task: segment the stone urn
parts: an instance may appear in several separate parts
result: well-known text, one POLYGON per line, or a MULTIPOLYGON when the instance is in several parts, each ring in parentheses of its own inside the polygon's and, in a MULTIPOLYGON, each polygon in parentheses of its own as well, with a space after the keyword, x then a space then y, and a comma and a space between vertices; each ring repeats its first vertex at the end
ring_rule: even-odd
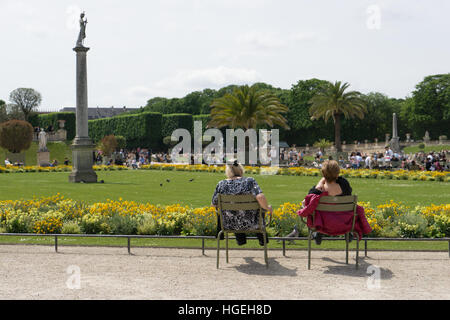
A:
POLYGON ((66 120, 58 120, 59 128, 60 129, 64 129, 66 120))

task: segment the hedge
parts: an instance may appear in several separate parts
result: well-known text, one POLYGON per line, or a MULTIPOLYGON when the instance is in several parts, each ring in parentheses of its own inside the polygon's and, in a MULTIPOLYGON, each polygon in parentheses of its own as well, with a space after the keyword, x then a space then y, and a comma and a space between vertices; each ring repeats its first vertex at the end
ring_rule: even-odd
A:
POLYGON ((181 128, 186 129, 193 135, 193 116, 190 114, 177 113, 179 114, 164 114, 162 117, 162 137, 171 136, 174 130, 181 128))
POLYGON ((115 117, 92 120, 88 121, 89 129, 89 136, 94 142, 98 142, 104 137, 111 134, 120 135, 126 138, 126 144, 129 149, 141 147, 145 148, 160 149, 162 142, 162 137, 161 133, 162 127, 162 114, 151 112, 145 112, 136 114, 124 115, 119 117, 115 117))
POLYGON ((42 114, 38 116, 38 126, 45 129, 51 125, 55 131, 59 129, 59 125, 58 120, 66 120, 64 128, 67 132, 67 140, 74 140, 76 133, 76 117, 74 112, 54 112, 56 113, 42 114))
POLYGON ((206 115, 194 115, 193 117, 193 121, 201 121, 202 123, 202 132, 204 133, 207 129, 207 125, 211 119, 210 115, 208 114, 204 114, 206 115))

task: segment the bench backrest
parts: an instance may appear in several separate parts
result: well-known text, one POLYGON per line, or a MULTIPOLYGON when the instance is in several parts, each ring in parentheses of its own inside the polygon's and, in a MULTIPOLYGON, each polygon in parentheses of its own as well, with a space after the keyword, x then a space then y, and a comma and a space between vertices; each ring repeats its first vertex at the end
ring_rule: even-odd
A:
MULTIPOLYGON (((352 231, 353 232, 356 219, 357 195, 352 195, 348 196, 323 196, 320 198, 318 206, 316 208, 317 211, 332 212, 353 212, 352 231)), ((314 220, 314 215, 313 218, 314 220)))
MULTIPOLYGON (((252 210, 258 210, 259 220, 259 229, 255 229, 260 231, 263 227, 263 222, 262 209, 257 200, 255 196, 250 194, 244 195, 232 195, 218 194, 218 208, 220 216, 221 228, 222 230, 227 231, 224 227, 223 219, 223 211, 252 210)), ((245 231, 250 231, 249 229, 245 231)))

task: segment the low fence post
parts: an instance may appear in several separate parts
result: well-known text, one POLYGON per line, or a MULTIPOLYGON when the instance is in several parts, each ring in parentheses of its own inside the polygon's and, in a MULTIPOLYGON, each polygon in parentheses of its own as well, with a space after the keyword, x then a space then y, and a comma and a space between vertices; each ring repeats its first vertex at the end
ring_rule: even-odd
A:
POLYGON ((366 239, 364 244, 365 246, 365 250, 364 248, 365 252, 365 257, 367 257, 367 240, 366 239))
POLYGON ((128 254, 131 254, 131 248, 130 241, 130 237, 127 238, 128 242, 128 254))
POLYGON ((283 256, 286 256, 285 244, 285 240, 282 241, 283 252, 283 256))
POLYGON ((206 239, 202 238, 202 255, 205 255, 205 240, 206 239))
POLYGON ((55 252, 58 252, 58 240, 56 235, 55 238, 55 252))

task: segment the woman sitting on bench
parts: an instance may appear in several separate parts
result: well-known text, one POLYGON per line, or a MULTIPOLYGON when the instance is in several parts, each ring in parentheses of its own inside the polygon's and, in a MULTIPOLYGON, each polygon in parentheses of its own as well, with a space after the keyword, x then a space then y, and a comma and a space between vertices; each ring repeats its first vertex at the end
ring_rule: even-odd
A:
MULTIPOLYGON (((272 212, 272 207, 268 204, 267 200, 255 179, 251 177, 244 177, 244 167, 236 160, 232 160, 226 166, 225 172, 228 179, 221 180, 217 185, 212 198, 212 206, 217 207, 218 205, 218 195, 221 194, 232 195, 251 194, 255 196, 260 206, 265 210, 272 212)), ((229 211, 225 210, 223 214, 227 221, 227 223, 232 230, 246 229, 244 227, 257 227, 259 224, 259 216, 257 210, 247 210, 229 211)), ((246 233, 235 233, 237 244, 242 245, 246 244, 246 233)), ((263 237, 261 233, 256 233, 261 246, 264 245, 263 237)), ((221 232, 220 219, 218 216, 217 227, 217 233, 221 232)), ((268 238, 266 236, 266 243, 268 242, 268 238)), ((223 233, 220 238, 223 239, 223 233)))
MULTIPOLYGON (((348 196, 352 194, 352 189, 348 181, 344 178, 339 176, 340 168, 338 162, 331 160, 326 160, 322 165, 321 170, 323 177, 318 183, 315 187, 311 188, 308 194, 315 194, 319 195, 323 192, 327 191, 329 196, 348 196)), ((322 234, 318 232, 313 232, 313 238, 318 246, 322 240, 322 234)))

